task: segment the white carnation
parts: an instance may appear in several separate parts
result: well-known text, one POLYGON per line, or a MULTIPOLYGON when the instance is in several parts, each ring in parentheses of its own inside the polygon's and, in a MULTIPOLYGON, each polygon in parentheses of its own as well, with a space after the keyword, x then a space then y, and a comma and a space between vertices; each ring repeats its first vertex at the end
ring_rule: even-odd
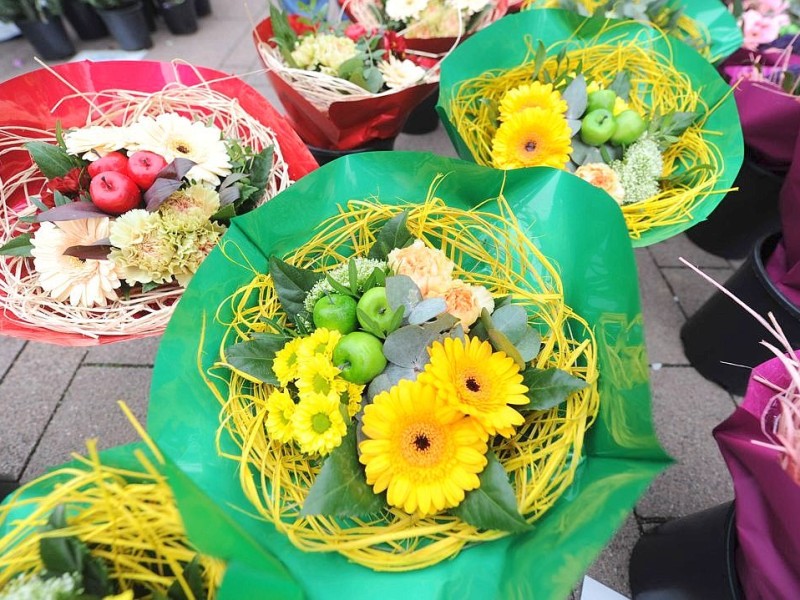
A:
POLYGON ((426 8, 428 4, 428 0, 388 0, 385 4, 385 10, 390 19, 397 21, 406 22, 413 19, 417 19, 426 8))
POLYGON ((377 66, 381 73, 388 88, 393 89, 405 88, 419 82, 425 75, 426 71, 408 59, 400 60, 391 55, 388 61, 381 61, 377 66))

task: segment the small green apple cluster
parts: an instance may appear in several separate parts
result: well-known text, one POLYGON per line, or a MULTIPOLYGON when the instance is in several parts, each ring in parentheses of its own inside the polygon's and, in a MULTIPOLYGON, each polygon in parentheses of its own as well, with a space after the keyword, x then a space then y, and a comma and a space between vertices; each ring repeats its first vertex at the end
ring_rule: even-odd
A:
POLYGON ((599 147, 608 142, 615 146, 627 146, 639 139, 647 129, 647 124, 645 120, 639 113, 632 109, 626 109, 615 115, 614 110, 618 96, 613 89, 600 89, 589 94, 586 111, 581 120, 580 135, 583 142, 589 146, 599 147))

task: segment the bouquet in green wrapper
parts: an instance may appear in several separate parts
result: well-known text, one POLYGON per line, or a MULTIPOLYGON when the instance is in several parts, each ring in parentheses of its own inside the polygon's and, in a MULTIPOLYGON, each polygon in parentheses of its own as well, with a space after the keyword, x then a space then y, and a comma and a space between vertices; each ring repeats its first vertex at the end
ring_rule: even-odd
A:
POLYGON ((735 103, 728 87, 711 66, 693 50, 657 30, 635 22, 582 17, 562 10, 534 10, 507 17, 464 43, 443 62, 439 110, 460 157, 503 169, 544 166, 566 169, 608 192, 620 205, 634 245, 649 245, 679 233, 710 214, 728 190, 742 162, 742 139, 735 103), (499 50, 489 56, 482 50, 489 45, 499 50))
MULTIPOLYGON (((226 238, 193 281, 163 341, 156 367, 148 426, 160 447, 195 488, 175 491, 179 504, 189 506, 195 494, 208 495, 221 511, 281 560, 307 597, 322 598, 379 590, 382 597, 485 597, 506 592, 527 597, 563 597, 667 459, 653 436, 639 308, 631 253, 617 208, 601 191, 557 171, 505 173, 427 154, 375 154, 354 155, 318 170, 253 218, 235 219, 226 238), (563 217, 571 200, 582 203, 592 223, 578 235, 563 217), (570 266, 602 251, 613 258, 591 275, 570 266), (301 219, 292 208, 301 197, 307 209, 301 219), (175 374, 175 362, 197 366, 175 374)), ((191 540, 207 553, 229 559, 220 549, 236 547, 232 532, 208 530, 199 512, 184 512, 191 540)))

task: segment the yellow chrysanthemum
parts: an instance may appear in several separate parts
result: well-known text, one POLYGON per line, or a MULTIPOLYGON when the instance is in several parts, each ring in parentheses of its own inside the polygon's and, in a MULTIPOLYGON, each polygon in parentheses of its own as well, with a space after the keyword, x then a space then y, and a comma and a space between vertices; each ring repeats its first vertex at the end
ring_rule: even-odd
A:
POLYGON ((332 357, 333 350, 343 335, 337 330, 331 330, 324 328, 318 328, 310 335, 302 339, 297 350, 298 357, 302 361, 317 355, 323 355, 329 359, 332 357))
POLYGON ((345 392, 344 391, 341 397, 342 401, 347 404, 348 415, 352 417, 360 411, 363 398, 363 393, 365 386, 352 383, 348 383, 345 392))
POLYGON ((281 443, 287 443, 293 440, 293 432, 292 417, 295 411, 296 405, 288 390, 277 389, 272 391, 267 400, 267 406, 268 412, 266 422, 266 429, 268 434, 271 439, 281 443))
POLYGON ((298 363, 298 350, 303 340, 302 338, 294 338, 285 344, 283 348, 276 353, 273 362, 273 372, 283 388, 291 381, 297 377, 298 363))
POLYGON ((303 357, 298 364, 296 385, 301 398, 307 394, 317 394, 328 395, 332 393, 338 395, 346 390, 347 382, 340 377, 340 370, 331 363, 330 359, 323 354, 316 354, 309 357, 303 357))
POLYGON ((430 361, 417 380, 433 386, 447 403, 465 414, 474 417, 489 435, 497 434, 507 437, 513 435, 515 427, 523 424, 525 418, 510 405, 523 405, 528 403, 527 388, 522 382, 522 376, 515 361, 502 352, 494 352, 490 343, 474 337, 466 340, 447 338, 443 342, 434 342, 430 349, 430 361))
POLYGON ((486 465, 486 438, 474 419, 464 416, 440 399, 435 388, 416 381, 402 380, 396 386, 377 395, 372 404, 365 406, 363 420, 363 433, 368 438, 360 443, 360 462, 365 465, 366 478, 376 494, 387 490, 387 503, 408 512, 426 516, 458 505, 464 498, 465 492, 479 487, 478 475, 486 465))
POLYGON ((515 114, 499 126, 492 141, 492 155, 494 166, 500 169, 511 169, 535 166, 549 166, 562 169, 567 165, 571 151, 571 131, 564 116, 539 108, 527 108, 515 114))
POLYGON ((313 394, 303 399, 297 404, 292 418, 293 436, 298 443, 302 452, 309 454, 317 454, 325 455, 329 453, 340 444, 347 430, 347 425, 342 414, 341 403, 337 395, 326 396, 318 394, 313 394))
POLYGON ((568 105, 559 92, 553 89, 552 84, 543 84, 539 82, 533 82, 529 84, 525 84, 507 91, 501 100, 499 107, 500 119, 506 121, 522 110, 536 107, 562 115, 566 113, 568 105))

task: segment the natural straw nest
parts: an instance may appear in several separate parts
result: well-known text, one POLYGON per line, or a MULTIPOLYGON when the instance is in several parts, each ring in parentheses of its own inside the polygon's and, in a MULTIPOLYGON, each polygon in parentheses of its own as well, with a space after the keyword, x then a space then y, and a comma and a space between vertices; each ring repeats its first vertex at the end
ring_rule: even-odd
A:
MULTIPOLYGON (((211 121, 223 131, 225 136, 235 138, 259 151, 269 146, 274 148, 273 164, 266 192, 261 202, 265 202, 293 183, 275 132, 245 111, 236 100, 210 87, 213 80, 189 86, 179 83, 168 83, 162 90, 152 93, 123 89, 112 89, 95 92, 77 91, 52 108, 53 121, 52 128, 40 129, 29 127, 0 127, 0 163, 5 159, 20 161, 20 156, 29 156, 23 145, 34 140, 56 143, 55 128, 61 102, 82 101, 86 104, 85 125, 129 125, 144 115, 154 116, 167 112, 173 112, 198 120, 211 121)), ((54 300, 38 286, 31 258, 0 257, 0 309, 24 323, 49 330, 92 337, 105 336, 146 336, 162 333, 184 289, 175 285, 161 287, 146 293, 134 290, 128 295, 104 307, 77 307, 54 300)), ((31 230, 31 225, 22 218, 36 214, 36 207, 26 199, 41 192, 47 180, 33 163, 25 162, 25 166, 5 179, 0 176, 0 246, 16 236, 31 230)), ((68 86, 73 87, 56 73, 51 72, 68 86)))
MULTIPOLYGON (((711 57, 711 34, 705 24, 694 19, 684 13, 679 16, 672 29, 669 33, 694 48, 709 60, 715 60, 719 57, 711 57)), ((561 8, 561 0, 523 0, 523 9, 538 8, 561 8)), ((597 9, 606 4, 606 0, 577 0, 577 3, 584 7, 592 15, 597 9)), ((663 29, 667 27, 670 17, 669 13, 665 8, 655 19, 652 24, 657 27, 663 29)))
MULTIPOLYGON (((608 86, 620 71, 629 72, 631 85, 630 106, 648 119, 674 111, 697 111, 702 115, 664 153, 663 178, 677 177, 662 180, 660 193, 646 200, 621 206, 631 238, 638 239, 651 228, 673 225, 690 221, 694 209, 713 194, 726 194, 728 189, 714 190, 723 172, 724 158, 719 149, 709 138, 720 133, 705 130, 705 121, 717 106, 708 106, 690 77, 675 67, 669 42, 664 53, 657 50, 652 42, 653 31, 645 28, 631 38, 629 23, 609 21, 605 28, 592 39, 582 41, 572 38, 557 42, 547 48, 547 57, 541 73, 557 74, 558 54, 566 48, 564 65, 579 66, 588 81, 608 86), (618 31, 619 36, 607 36, 618 31)), ((477 77, 462 81, 455 87, 449 109, 451 121, 479 164, 492 166, 491 145, 497 127, 491 106, 497 106, 506 91, 530 81, 534 71, 534 40, 529 36, 524 40, 529 52, 521 65, 506 69, 492 69, 477 77)), ((668 39, 662 31, 658 36, 668 39)))
MULTIPOLYGON (((17 496, 29 486, 11 496, 0 508, 0 526, 5 527, 5 535, 0 538, 0 590, 15 577, 39 572, 44 568, 40 557, 39 542, 43 537, 75 537, 89 546, 92 555, 102 559, 108 567, 109 578, 117 582, 121 591, 137 589, 143 584, 164 594, 176 579, 188 598, 196 598, 182 574, 184 566, 198 556, 197 551, 190 546, 171 490, 165 479, 141 452, 137 456, 142 468, 133 470, 103 465, 94 444, 89 442, 87 457, 75 457, 82 464, 58 469, 29 484, 38 486, 43 482, 53 481, 53 490, 43 497, 21 499, 17 496), (52 533, 41 532, 58 505, 64 505, 67 511, 67 527, 52 533), (26 515, 17 521, 14 517, 21 514, 26 515)), ((224 570, 224 563, 200 555, 204 584, 209 599, 215 598, 224 570)))
MULTIPOLYGON (((526 238, 503 196, 471 211, 451 208, 432 195, 425 203, 394 206, 381 204, 378 199, 352 200, 340 213, 324 222, 312 239, 283 258, 293 264, 324 271, 354 255, 365 256, 380 226, 403 210, 409 210, 408 227, 412 234, 443 250, 456 264, 458 278, 487 287, 496 296, 511 294, 515 302, 527 308, 532 321, 543 333, 542 351, 533 363, 539 368, 558 367, 590 383, 588 387, 572 396, 560 407, 528 414, 525 423, 511 440, 496 439, 491 447, 513 479, 519 511, 531 524, 553 505, 572 482, 582 454, 585 433, 598 412, 596 344, 588 324, 565 305, 559 274, 531 241, 526 238)), ((240 484, 259 513, 302 550, 313 552, 337 551, 359 564, 381 571, 403 571, 424 568, 453 556, 468 544, 496 539, 508 534, 500 531, 480 531, 453 516, 415 517, 393 508, 373 518, 300 517, 299 510, 320 468, 320 461, 302 454, 291 445, 274 444, 265 436, 266 402, 271 386, 249 382, 225 364, 225 348, 259 331, 269 331, 266 318, 285 323, 270 276, 256 273, 251 282, 235 291, 225 302, 235 313, 220 347, 220 361, 210 369, 207 383, 222 404, 220 434, 227 430, 240 448, 240 453, 223 455, 239 463, 240 484)))

